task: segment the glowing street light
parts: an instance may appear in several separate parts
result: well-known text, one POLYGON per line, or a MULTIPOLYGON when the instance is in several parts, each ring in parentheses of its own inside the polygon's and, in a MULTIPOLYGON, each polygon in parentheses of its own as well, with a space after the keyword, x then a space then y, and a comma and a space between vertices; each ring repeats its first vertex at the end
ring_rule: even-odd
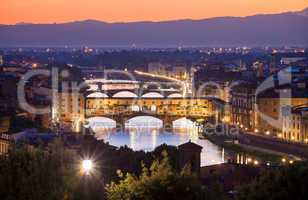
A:
POLYGON ((286 163, 287 160, 284 158, 282 158, 282 162, 285 163, 286 163))
POLYGON ((93 164, 92 160, 91 160, 85 159, 87 160, 83 160, 81 166, 83 174, 84 172, 86 175, 90 174, 90 173, 93 169, 93 164))

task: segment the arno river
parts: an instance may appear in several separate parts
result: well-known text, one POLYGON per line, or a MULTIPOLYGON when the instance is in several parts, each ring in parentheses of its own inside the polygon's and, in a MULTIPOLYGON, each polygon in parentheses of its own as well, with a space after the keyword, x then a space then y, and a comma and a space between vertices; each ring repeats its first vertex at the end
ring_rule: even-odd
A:
POLYGON ((202 146, 203 148, 201 155, 201 166, 206 166, 223 163, 227 161, 227 156, 225 150, 206 140, 199 140, 197 130, 194 124, 190 121, 185 119, 181 119, 174 122, 172 130, 164 131, 162 128, 162 122, 157 119, 149 117, 137 117, 128 121, 125 125, 125 131, 115 131, 115 122, 105 118, 94 118, 88 121, 95 132, 97 140, 103 140, 110 143, 110 144, 118 147, 126 145, 134 150, 152 151, 158 146, 162 144, 177 146, 189 141, 189 140, 202 146))

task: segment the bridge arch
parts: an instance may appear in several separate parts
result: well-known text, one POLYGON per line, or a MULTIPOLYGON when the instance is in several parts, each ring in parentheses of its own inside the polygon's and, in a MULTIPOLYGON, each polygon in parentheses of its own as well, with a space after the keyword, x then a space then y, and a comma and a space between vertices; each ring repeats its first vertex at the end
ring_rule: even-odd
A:
POLYGON ((121 91, 116 93, 111 97, 116 98, 138 98, 138 94, 137 96, 135 93, 128 91, 121 91))
POLYGON ((145 116, 138 116, 128 119, 125 124, 125 127, 130 128, 162 128, 163 126, 163 121, 157 117, 149 116, 143 115, 145 116))
POLYGON ((104 117, 92 117, 87 119, 86 120, 86 127, 92 128, 94 131, 106 129, 111 129, 116 127, 116 121, 110 118, 104 117))
POLYGON ((142 95, 142 98, 163 98, 165 97, 161 94, 157 92, 148 92, 150 93, 146 93, 142 95))
POLYGON ((86 97, 91 98, 108 98, 110 97, 106 94, 101 92, 95 92, 90 94, 86 97))
POLYGON ((184 117, 183 117, 181 118, 180 118, 174 121, 173 122, 172 124, 174 128, 193 128, 194 126, 194 122, 191 120, 184 117))
POLYGON ((168 98, 181 98, 184 96, 179 93, 173 93, 169 95, 168 94, 168 98))

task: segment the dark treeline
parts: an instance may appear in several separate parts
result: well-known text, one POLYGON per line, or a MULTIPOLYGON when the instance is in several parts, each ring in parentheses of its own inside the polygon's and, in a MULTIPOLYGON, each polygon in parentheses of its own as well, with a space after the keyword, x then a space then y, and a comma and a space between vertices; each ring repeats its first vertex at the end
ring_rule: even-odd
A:
POLYGON ((176 147, 164 145, 157 148, 152 152, 135 152, 127 147, 117 148, 91 137, 86 137, 83 141, 80 150, 67 149, 61 140, 56 140, 47 147, 31 148, 26 146, 17 148, 11 148, 7 155, 0 155, 0 195, 2 200, 98 200, 102 199, 115 200, 135 200, 139 199, 168 200, 202 200, 222 200, 226 199, 251 200, 271 199, 276 200, 287 199, 304 200, 308 181, 308 166, 306 162, 300 162, 293 165, 274 168, 265 170, 260 177, 251 183, 239 188, 235 188, 231 198, 219 182, 219 174, 213 175, 212 182, 205 185, 195 174, 191 172, 189 166, 179 169, 178 162, 178 153, 176 147), (94 168, 90 175, 81 174, 81 163, 82 159, 91 159, 94 163, 94 168))

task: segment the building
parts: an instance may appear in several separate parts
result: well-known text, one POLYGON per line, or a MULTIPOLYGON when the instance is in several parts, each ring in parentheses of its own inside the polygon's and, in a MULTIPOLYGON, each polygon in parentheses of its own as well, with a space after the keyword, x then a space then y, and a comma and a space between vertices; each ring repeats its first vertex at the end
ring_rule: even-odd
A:
POLYGON ((186 80, 190 78, 189 75, 189 73, 185 64, 179 64, 177 63, 173 65, 169 64, 163 64, 159 62, 148 63, 148 71, 149 73, 159 75, 166 76, 174 78, 181 80, 186 80))
POLYGON ((12 139, 10 135, 6 134, 0 134, 0 155, 2 155, 8 153, 9 148, 12 143, 12 139))
POLYGON ((180 168, 182 168, 186 166, 186 165, 190 165, 192 172, 194 172, 198 174, 199 176, 200 172, 201 160, 201 156, 202 146, 196 144, 189 141, 189 142, 182 144, 178 146, 180 159, 179 160, 180 168))
POLYGON ((109 98, 105 99, 99 98, 88 98, 86 101, 86 116, 103 116, 114 115, 125 112, 129 113, 137 110, 141 112, 147 113, 148 112, 157 115, 161 116, 166 115, 176 116, 207 117, 214 113, 214 108, 213 101, 206 99, 192 99, 174 98, 170 99, 162 98, 142 98, 138 99, 132 98, 109 98))
POLYGON ((84 122, 85 110, 85 99, 82 93, 83 92, 74 92, 74 93, 70 90, 66 91, 60 91, 58 94, 58 101, 53 103, 51 111, 52 113, 52 122, 55 126, 55 124, 59 124, 61 129, 65 132, 69 132, 71 131, 76 132, 80 132, 81 130, 83 120, 84 122))
POLYGON ((282 95, 288 90, 285 87, 280 89, 269 90, 259 95, 258 94, 256 105, 257 124, 255 130, 256 133, 270 135, 275 137, 282 138, 283 126, 283 115, 285 115, 285 119, 292 116, 292 112, 287 112, 288 108, 293 108, 297 106, 308 104, 308 97, 305 90, 293 89, 291 91, 291 96, 287 97, 282 95))
POLYGON ((280 63, 285 65, 289 65, 296 62, 307 59, 306 57, 282 57, 280 61, 280 63))
POLYGON ((11 75, 4 74, 0 74, 0 110, 1 114, 9 114, 13 112, 17 109, 18 105, 17 98, 17 87, 18 79, 15 77, 11 75))
POLYGON ((304 105, 303 105, 291 108, 291 114, 287 113, 283 116, 283 122, 282 133, 281 138, 287 141, 293 142, 308 143, 308 104, 304 105))
POLYGON ((2 55, 0 55, 0 65, 1 67, 4 63, 4 60, 2 55))
POLYGON ((246 131, 250 130, 254 130, 257 124, 256 123, 255 102, 255 96, 256 86, 255 84, 251 84, 245 83, 234 87, 231 92, 230 109, 230 120, 232 124, 239 125, 242 129, 243 127, 246 131))
POLYGON ((184 65, 177 65, 173 67, 171 76, 181 80, 185 80, 189 78, 189 74, 186 66, 184 65))
POLYGON ((165 76, 169 75, 167 73, 167 67, 169 67, 161 63, 157 62, 152 62, 154 63, 149 63, 148 66, 148 72, 153 74, 162 75, 167 75, 165 76))

